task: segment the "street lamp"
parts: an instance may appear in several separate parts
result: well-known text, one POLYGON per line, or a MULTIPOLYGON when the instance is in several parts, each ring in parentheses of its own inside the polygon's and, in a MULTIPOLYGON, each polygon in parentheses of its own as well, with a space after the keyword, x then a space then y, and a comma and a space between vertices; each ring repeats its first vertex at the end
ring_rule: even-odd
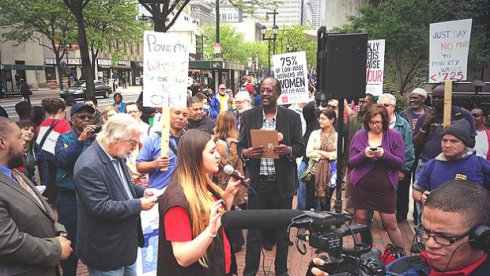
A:
POLYGON ((274 25, 272 28, 272 37, 266 37, 267 32, 267 28, 264 26, 261 27, 262 40, 268 41, 268 74, 271 75, 271 58, 270 54, 271 47, 270 42, 273 41, 274 48, 273 51, 274 55, 276 51, 275 44, 276 46, 276 41, 278 30, 279 32, 279 27, 274 24, 274 25))

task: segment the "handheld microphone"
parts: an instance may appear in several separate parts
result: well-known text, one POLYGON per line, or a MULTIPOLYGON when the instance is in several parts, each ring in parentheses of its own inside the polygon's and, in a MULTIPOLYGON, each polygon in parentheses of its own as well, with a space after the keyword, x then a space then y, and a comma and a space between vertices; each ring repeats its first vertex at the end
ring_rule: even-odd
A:
POLYGON ((228 164, 224 166, 223 169, 225 173, 226 174, 238 180, 240 180, 241 184, 242 185, 246 188, 251 191, 256 195, 258 195, 257 194, 253 188, 246 182, 248 182, 245 177, 240 175, 238 171, 237 171, 229 164, 228 164))
POLYGON ((269 228, 286 227, 290 225, 293 219, 306 213, 305 211, 299 210, 284 209, 266 210, 259 210, 254 210, 228 211, 221 216, 221 223, 225 229, 238 229, 261 228, 269 228))

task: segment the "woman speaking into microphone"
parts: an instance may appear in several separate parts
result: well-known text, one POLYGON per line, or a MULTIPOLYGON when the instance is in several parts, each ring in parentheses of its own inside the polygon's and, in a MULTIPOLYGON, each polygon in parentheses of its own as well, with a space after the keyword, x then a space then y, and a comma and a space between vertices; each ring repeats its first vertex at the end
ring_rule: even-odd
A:
POLYGON ((231 179, 224 191, 211 181, 210 174, 216 173, 219 169, 220 156, 216 149, 216 144, 211 135, 202 131, 193 129, 186 132, 180 139, 177 151, 178 163, 170 182, 165 192, 159 200, 160 224, 158 262, 158 275, 231 275, 232 254, 230 244, 224 230, 221 226, 221 215, 232 206, 234 198, 240 187, 240 182, 231 179))

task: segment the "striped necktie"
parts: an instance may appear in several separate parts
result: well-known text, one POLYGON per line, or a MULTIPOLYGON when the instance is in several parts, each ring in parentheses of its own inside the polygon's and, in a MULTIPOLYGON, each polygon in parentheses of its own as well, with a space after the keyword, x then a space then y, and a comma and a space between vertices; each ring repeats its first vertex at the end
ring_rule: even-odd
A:
POLYGON ((12 173, 13 178, 19 183, 21 187, 25 189, 36 201, 45 212, 46 210, 39 197, 38 196, 27 183, 23 178, 18 171, 13 170, 12 173))

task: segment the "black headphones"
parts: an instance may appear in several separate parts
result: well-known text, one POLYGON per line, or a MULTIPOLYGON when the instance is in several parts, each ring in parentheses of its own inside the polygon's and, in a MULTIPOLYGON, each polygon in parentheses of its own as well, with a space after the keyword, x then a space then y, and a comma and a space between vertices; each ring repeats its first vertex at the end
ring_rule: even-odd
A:
POLYGON ((490 252, 490 226, 486 225, 478 225, 471 230, 469 234, 469 242, 471 246, 475 249, 484 250, 488 252, 490 252))

